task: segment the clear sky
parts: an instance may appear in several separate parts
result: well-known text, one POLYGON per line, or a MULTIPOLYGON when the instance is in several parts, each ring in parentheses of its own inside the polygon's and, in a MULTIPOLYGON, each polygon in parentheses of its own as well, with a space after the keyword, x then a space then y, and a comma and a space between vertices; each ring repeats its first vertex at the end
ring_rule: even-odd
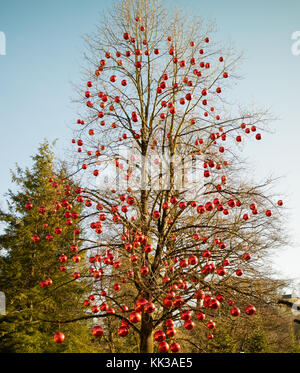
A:
MULTIPOLYGON (((94 31, 94 26, 111 5, 112 1, 96 0, 83 1, 79 0, 15 0, 5 1, 1 0, 0 5, 0 31, 6 35, 6 55, 0 55, 0 121, 2 137, 0 152, 1 159, 0 168, 0 193, 2 197, 10 186, 9 171, 17 161, 21 167, 32 165, 30 156, 35 153, 39 143, 45 138, 49 140, 59 138, 56 148, 59 155, 63 156, 63 149, 70 140, 72 133, 70 127, 77 118, 76 109, 69 101, 74 95, 70 82, 78 81, 80 77, 80 68, 83 62, 82 54, 84 49, 83 35, 94 31)), ((286 195, 285 202, 288 209, 289 223, 285 228, 289 233, 294 246, 284 248, 274 259, 277 271, 287 277, 300 279, 300 195, 299 191, 300 181, 300 55, 293 55, 291 49, 293 42, 292 33, 300 30, 300 0, 245 1, 237 0, 166 0, 165 5, 170 8, 174 5, 184 9, 187 13, 215 19, 218 27, 217 38, 226 41, 231 40, 237 50, 244 52, 245 59, 240 71, 243 78, 232 92, 232 97, 245 104, 255 102, 260 106, 269 107, 274 116, 278 118, 272 125, 274 133, 264 135, 263 142, 252 143, 246 146, 243 155, 249 159, 254 173, 259 181, 264 175, 283 176, 276 189, 286 195)), ((0 205, 4 206, 3 197, 0 205)))

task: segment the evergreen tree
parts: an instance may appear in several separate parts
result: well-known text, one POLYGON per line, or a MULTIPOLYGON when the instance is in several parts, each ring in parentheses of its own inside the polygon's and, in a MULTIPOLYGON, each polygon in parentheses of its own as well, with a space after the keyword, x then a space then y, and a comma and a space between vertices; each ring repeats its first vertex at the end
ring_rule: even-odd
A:
POLYGON ((217 333, 209 346, 209 352, 218 353, 232 353, 236 352, 236 349, 237 341, 233 338, 228 330, 222 330, 217 333))
POLYGON ((270 352, 269 350, 269 346, 267 338, 265 331, 261 330, 257 330, 246 340, 245 347, 245 352, 252 353, 263 353, 270 352))
MULTIPOLYGON (((85 288, 84 281, 77 281, 70 279, 68 272, 73 271, 76 264, 76 272, 81 264, 60 263, 59 259, 61 255, 66 254, 69 258, 75 254, 70 251, 70 243, 73 239, 74 233, 74 228, 78 226, 80 207, 71 204, 72 191, 76 186, 67 178, 65 169, 55 170, 54 155, 48 143, 44 142, 40 147, 38 153, 32 158, 34 163, 32 169, 23 170, 17 166, 16 172, 12 172, 12 181, 18 185, 18 192, 8 191, 8 212, 0 211, 0 221, 6 225, 0 239, 0 290, 6 294, 6 315, 0 317, 0 352, 76 352, 81 351, 86 352, 99 351, 99 346, 92 347, 91 340, 91 335, 88 331, 86 322, 64 326, 64 330, 73 329, 72 337, 68 338, 69 343, 57 344, 53 342, 53 336, 58 330, 58 326, 41 321, 51 314, 62 315, 66 318, 72 318, 81 312, 85 288), (62 232, 58 234, 54 233, 57 227, 61 227, 62 232), (69 201, 65 208, 62 200, 69 201), (69 217, 68 225, 65 217, 69 217)), ((80 254, 83 260, 84 255, 80 254)))

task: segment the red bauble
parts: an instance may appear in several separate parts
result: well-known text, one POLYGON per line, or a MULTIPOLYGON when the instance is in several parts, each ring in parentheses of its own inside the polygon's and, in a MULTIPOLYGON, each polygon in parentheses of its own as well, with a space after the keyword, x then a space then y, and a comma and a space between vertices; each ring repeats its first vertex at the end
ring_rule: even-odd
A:
POLYGON ((213 322, 212 320, 208 322, 207 325, 208 329, 214 329, 216 326, 215 322, 213 322))
POLYGON ((128 335, 129 331, 127 327, 123 326, 121 326, 118 330, 118 335, 122 337, 126 337, 128 335))
POLYGON ((188 260, 189 265, 196 265, 198 263, 198 259, 195 255, 191 255, 188 260))
POLYGON ((205 319, 205 314, 201 312, 198 312, 196 316, 199 321, 204 321, 205 319))
POLYGON ((237 277, 238 276, 242 276, 243 274, 243 270, 241 269, 237 269, 236 272, 237 277))
POLYGON ((102 312, 107 312, 108 308, 109 308, 107 304, 106 303, 102 303, 104 304, 101 304, 100 309, 102 312))
POLYGON ((67 261, 67 256, 63 254, 63 255, 60 256, 59 259, 60 262, 63 263, 67 261))
POLYGON ((94 305, 91 310, 92 310, 93 313, 98 313, 100 309, 99 308, 97 305, 94 305))
POLYGON ((204 299, 205 295, 204 291, 202 290, 196 290, 194 294, 196 299, 200 300, 203 299, 204 299))
POLYGON ((252 315, 256 312, 256 310, 255 306, 251 305, 245 307, 245 312, 246 314, 251 316, 252 315))
POLYGON ((53 338, 55 343, 63 343, 65 339, 65 337, 63 333, 59 332, 55 334, 53 338))
POLYGON ((33 204, 31 203, 27 203, 26 202, 25 207, 27 210, 31 210, 33 208, 33 204))
POLYGON ((155 304, 151 302, 149 302, 144 308, 144 312, 148 313, 152 313, 155 312, 156 308, 155 304))
POLYGON ((61 234, 62 233, 62 229, 60 227, 56 227, 54 231, 56 234, 61 234))
POLYGON ((134 308, 136 312, 140 312, 144 311, 144 307, 148 304, 148 301, 147 300, 142 298, 142 299, 137 300, 137 301, 134 308))
POLYGON ((137 323, 141 321, 141 313, 139 312, 132 312, 129 316, 129 320, 133 323, 137 323))
POLYGON ((179 343, 174 342, 174 344, 173 342, 170 346, 171 351, 174 353, 176 353, 180 351, 181 347, 179 343))
POLYGON ((169 346, 167 342, 164 341, 160 343, 158 349, 159 347, 159 351, 162 352, 167 352, 169 350, 169 346))
POLYGON ((149 272, 149 268, 145 266, 143 266, 140 270, 141 274, 144 276, 146 276, 149 272))
POLYGON ((80 273, 76 272, 73 274, 73 278, 76 279, 78 279, 80 277, 80 273))
POLYGON ((182 201, 182 202, 179 203, 179 207, 182 211, 183 210, 187 207, 187 203, 182 201))
POLYGON ((171 319, 170 319, 166 321, 166 327, 168 328, 172 328, 174 325, 174 321, 171 319))
POLYGON ((176 330, 172 327, 168 329, 167 328, 166 333, 167 337, 170 338, 174 337, 176 334, 176 330))
POLYGON ((240 314, 240 309, 237 307, 232 307, 234 308, 230 309, 230 314, 234 317, 238 317, 240 314))
POLYGON ((92 333, 94 337, 100 337, 102 336, 104 331, 103 330, 100 326, 96 326, 92 329, 92 333))
POLYGON ((225 297, 223 295, 219 294, 216 296, 216 298, 220 303, 225 301, 225 297))
POLYGON ((250 253, 245 253, 244 252, 243 259, 247 261, 251 259, 251 257, 250 253))
POLYGON ((185 320, 190 320, 192 316, 192 315, 191 311, 186 311, 184 312, 180 315, 181 319, 187 321, 185 320))
POLYGON ((44 288, 44 287, 48 286, 48 282, 46 280, 42 280, 40 283, 40 286, 44 288))
POLYGON ((83 303, 85 307, 91 306, 89 305, 91 304, 90 300, 86 299, 86 301, 85 299, 83 303))
POLYGON ((219 308, 220 307, 220 303, 217 299, 211 298, 209 302, 209 308, 215 310, 219 308))
POLYGON ((219 267, 221 268, 218 268, 217 273, 219 276, 225 276, 226 272, 226 271, 223 267, 219 267))
POLYGON ((192 320, 189 320, 185 321, 184 325, 185 329, 190 330, 192 330, 193 329, 195 325, 193 321, 192 320))
POLYGON ((158 211, 154 211, 153 214, 153 218, 155 219, 159 219, 160 217, 160 212, 158 211))
POLYGON ((179 264, 181 268, 187 267, 188 265, 188 261, 186 259, 182 259, 181 261, 180 259, 180 264, 179 264))
POLYGON ((267 210, 266 212, 266 216, 269 217, 273 216, 272 215, 272 211, 271 210, 267 210))
POLYGON ((120 284, 115 284, 113 287, 115 291, 119 291, 121 288, 120 284))
POLYGON ((170 198, 170 202, 173 204, 176 204, 178 200, 176 196, 174 196, 170 198))
POLYGON ((160 331, 155 332, 154 337, 155 341, 159 342, 163 342, 165 340, 166 336, 164 332, 160 330, 160 331))
POLYGON ((74 255, 72 259, 74 263, 79 263, 81 259, 81 257, 80 256, 76 254, 77 255, 74 255))
POLYGON ((153 249, 151 245, 150 244, 146 244, 148 245, 145 245, 144 249, 146 253, 150 253, 153 249))
POLYGON ((40 239, 39 236, 36 235, 32 237, 32 241, 35 243, 39 242, 40 239))
POLYGON ((137 255, 132 255, 130 258, 131 262, 134 263, 138 261, 138 259, 137 255))

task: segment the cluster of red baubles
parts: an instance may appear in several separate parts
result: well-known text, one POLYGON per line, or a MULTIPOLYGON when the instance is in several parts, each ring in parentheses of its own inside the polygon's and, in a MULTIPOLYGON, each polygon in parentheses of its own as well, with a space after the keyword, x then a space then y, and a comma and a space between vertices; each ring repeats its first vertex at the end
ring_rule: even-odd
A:
MULTIPOLYGON (((124 247, 127 252, 131 252, 136 248, 143 246, 145 252, 150 253, 153 249, 152 245, 147 243, 147 237, 140 233, 126 231, 122 236, 122 240, 126 242, 133 234, 134 240, 129 243, 124 243, 124 247)), ((143 311, 149 313, 155 312, 155 304, 144 299, 140 299, 135 306, 135 311, 129 314, 129 321, 132 323, 137 323, 141 321, 143 311)), ((203 299, 203 307, 207 307, 211 309, 217 309, 225 299, 220 294, 215 298, 206 295, 201 291, 197 291, 194 296, 198 299, 203 299)), ((162 207, 164 211, 176 206, 183 211, 189 206, 193 208, 200 207, 196 201, 188 203, 182 201, 180 202, 176 196, 172 196, 169 202, 165 202, 162 207)), ((170 289, 163 301, 164 307, 182 307, 185 303, 183 298, 177 295, 170 289)), ((114 261, 114 256, 107 249, 105 258, 100 255, 90 258, 91 263, 103 262, 104 265, 112 265, 117 269, 121 267, 122 263, 118 261, 114 261)), ((199 260, 196 255, 192 255, 187 259, 178 260, 174 257, 174 262, 179 264, 181 268, 197 265, 199 260)), ((191 311, 182 312, 181 319, 185 320, 184 327, 188 330, 193 329, 195 324, 190 319, 191 311)), ((94 304, 91 309, 93 313, 103 312, 112 313, 116 312, 105 303, 102 303, 100 307, 94 304)), ((175 342, 169 346, 165 341, 161 341, 159 347, 160 351, 171 349, 172 352, 181 347, 175 342)), ((125 194, 120 194, 120 202, 126 202, 129 206, 134 204, 134 198, 125 194)), ((123 337, 128 335, 130 324, 126 326, 121 325, 117 333, 123 337)), ((217 269, 218 276, 223 276, 227 273, 224 267, 229 265, 229 261, 224 259, 223 266, 217 269)), ((215 271, 215 265, 212 263, 205 265, 202 269, 202 273, 209 273, 215 271)), ((102 213, 103 207, 99 202, 96 209, 101 212, 98 223, 107 220, 107 214, 102 213)), ((103 274, 103 269, 99 270, 92 269, 92 273, 96 280, 103 274)), ((241 205, 237 200, 232 199, 228 201, 228 206, 232 208, 241 205)), ((222 249, 226 249, 226 245, 221 239, 215 239, 215 244, 222 249)), ((230 310, 230 314, 235 317, 240 315, 240 311, 236 306, 230 310)), ((207 241, 207 237, 202 237, 198 234, 193 235, 194 240, 200 240, 205 244, 207 241)), ((249 305, 245 311, 247 315, 252 315, 255 311, 255 307, 249 305)), ((208 250, 204 250, 201 255, 207 259, 211 257, 211 252, 208 250)), ((95 300, 95 296, 91 295, 89 300, 84 301, 84 306, 90 306, 90 301, 95 300)), ((65 263, 68 259, 66 255, 62 254, 59 258, 60 263, 65 263)), ((141 271, 142 275, 147 275, 149 271, 148 267, 142 266, 141 271)), ((188 285, 184 281, 178 284, 178 289, 185 289, 188 285)), ((203 321, 206 317, 201 311, 197 315, 197 319, 203 321)), ((244 253, 242 258, 246 261, 251 259, 250 253, 244 253)), ((131 255, 131 262, 135 264, 138 260, 138 255, 131 255)), ((116 205, 111 208, 111 213, 116 214, 119 210, 118 206, 116 205)), ((114 291, 119 291, 122 287, 117 282, 113 287, 114 291)), ((78 263, 81 259, 77 254, 73 256, 73 262, 78 263)), ((102 328, 96 327, 97 333, 93 331, 93 335, 100 336, 102 328)), ((240 269, 236 269, 236 275, 241 276, 244 272, 240 269)), ((92 229, 101 227, 96 222, 91 224, 92 229)), ((219 206, 221 201, 215 199, 212 204, 219 206)), ((124 305, 121 310, 122 313, 128 311, 128 307, 124 305)), ((77 251, 77 246, 72 244, 71 251, 77 251)), ((172 338, 172 331, 168 331, 167 336, 172 338)), ((79 278, 80 274, 76 272, 73 278, 79 278)), ((210 321, 207 327, 211 329, 213 325, 210 321)), ((130 272, 127 277, 132 277, 134 272, 130 272)), ((208 211, 210 210, 209 206, 202 206, 208 211)), ((256 205, 252 204, 249 208, 254 209, 256 205)), ((82 190, 77 190, 78 198, 82 190)), ((207 338, 213 338, 213 334, 209 334, 207 338)), ((102 292, 100 296, 105 296, 106 292, 102 292)), ((282 205, 282 201, 278 201, 278 205, 282 205)), ((164 282, 169 282, 165 276, 164 282)), ((153 218, 160 218, 154 214, 153 218)), ((89 202, 86 206, 92 206, 89 202)), ((172 289, 177 289, 174 285, 172 289)))
MULTIPOLYGON (((154 340, 159 343, 158 347, 159 351, 164 352, 166 352, 170 350, 175 353, 180 351, 181 347, 179 343, 175 342, 175 341, 169 345, 169 343, 165 340, 167 339, 169 340, 175 337, 176 333, 176 329, 174 327, 174 321, 170 319, 165 322, 166 330, 166 332, 159 330, 154 333, 154 340)), ((189 320, 185 320, 191 323, 188 325, 192 325, 193 321, 189 320)), ((190 330, 194 327, 192 326, 192 328, 188 327, 186 329, 190 330)))
MULTIPOLYGON (((110 87, 116 84, 118 95, 110 95, 106 92, 93 92, 94 85, 92 79, 86 83, 87 88, 84 93, 86 107, 96 112, 101 127, 108 125, 105 121, 105 108, 110 115, 119 105, 123 104, 123 97, 120 93, 129 83, 115 74, 123 64, 122 55, 128 64, 132 62, 139 73, 146 63, 141 60, 143 55, 157 58, 161 53, 159 48, 149 49, 147 40, 142 41, 145 51, 135 46, 136 38, 128 33, 124 33, 123 38, 131 46, 125 51, 115 53, 117 61, 108 50, 95 71, 96 78, 106 70, 110 70, 107 61, 115 61, 114 72, 109 78, 110 87)), ((184 269, 198 268, 205 276, 215 272, 220 277, 226 276, 229 271, 230 262, 227 258, 217 267, 213 260, 213 251, 204 248, 199 256, 191 255, 187 258, 172 258, 172 266, 167 260, 163 265, 166 270, 163 281, 166 291, 162 300, 164 307, 172 309, 180 309, 188 306, 183 296, 179 295, 176 291, 189 289, 189 283, 185 279, 184 269), (171 281, 169 273, 179 271, 183 279, 171 281)), ((181 211, 195 209, 199 215, 215 211, 228 215, 233 208, 249 208, 255 216, 259 212, 255 203, 247 207, 237 199, 216 198, 201 203, 197 201, 181 201, 178 196, 173 196, 148 213, 154 221, 159 221, 166 212, 181 211)), ((129 221, 129 213, 135 210, 136 201, 132 195, 123 193, 119 197, 120 203, 105 208, 101 203, 96 204, 82 195, 82 189, 78 188, 76 201, 88 207, 93 207, 99 212, 98 219, 90 224, 90 228, 97 234, 103 233, 103 223, 107 220, 120 224, 124 219, 129 221)), ((184 94, 176 101, 161 100, 160 120, 166 120, 177 113, 178 107, 182 107, 199 98, 192 92, 194 85, 192 78, 185 77, 181 83, 174 82, 168 73, 163 73, 156 88, 157 96, 164 94, 170 89, 176 92, 184 88, 184 94)), ((223 294, 212 296, 201 290, 195 290, 194 298, 201 301, 202 311, 181 310, 180 318, 186 331, 192 330, 198 321, 202 322, 208 330, 208 339, 214 339, 212 332, 217 326, 213 320, 206 321, 206 316, 203 309, 218 310, 225 301, 223 294)), ((149 254, 154 250, 146 235, 140 232, 126 230, 122 235, 123 249, 130 254, 130 261, 133 267, 139 265, 138 269, 142 277, 148 276, 150 272, 138 252, 149 254)), ((156 305, 152 302, 140 297, 134 306, 134 311, 124 304, 119 308, 124 317, 118 329, 118 335, 125 338, 128 334, 132 324, 141 323, 143 313, 153 314, 156 310, 156 305)), ((165 322, 165 329, 155 331, 154 338, 161 352, 178 352, 182 349, 175 339, 176 333, 174 320, 170 319, 165 322)), ((105 266, 112 266, 117 270, 122 267, 122 263, 109 249, 103 255, 98 254, 89 258, 91 275, 97 281, 105 272, 105 266)), ((227 182, 225 168, 229 162, 210 159, 203 163, 204 178, 210 178, 214 172, 221 171, 222 175, 216 191, 222 191, 227 182)), ((221 94, 223 89, 219 87, 201 88, 199 104, 203 109, 205 117, 211 116, 218 122, 221 118, 215 111, 215 107, 208 107, 210 95, 221 94)), ((109 314, 117 312, 100 298, 108 294, 103 290, 98 294, 91 294, 83 303, 85 307, 91 307, 91 312, 95 314, 102 312, 109 314)), ((170 35, 167 39, 170 44, 168 52, 173 63, 178 70, 197 64, 196 58, 192 57, 189 61, 177 59, 176 51, 170 35)), ((221 126, 218 132, 212 133, 205 139, 197 139, 193 145, 199 146, 199 155, 201 155, 201 146, 206 142, 217 145, 218 140, 225 141, 228 137, 221 126)), ((206 51, 202 48, 198 51, 201 58, 198 68, 192 68, 193 74, 197 79, 211 69, 211 63, 203 60, 206 51)), ((88 164, 86 156, 81 168, 85 170, 106 151, 104 144, 94 152, 87 150, 87 156, 93 160, 88 164)), ((227 303, 230 308, 229 312, 232 317, 240 317, 241 311, 230 298, 227 303)), ((138 111, 133 111, 127 114, 133 126, 140 122, 138 111)), ((217 250, 226 250, 226 244, 221 238, 214 238, 214 244, 217 250)), ((204 245, 208 243, 208 238, 194 232, 193 239, 204 245)), ((78 146, 77 153, 82 153, 86 144, 81 140, 72 139, 72 143, 78 146)), ((97 324, 92 330, 93 337, 101 337, 105 331, 97 324)), ((119 292, 123 288, 119 282, 126 283, 125 277, 112 285, 112 292, 119 292)), ((241 128, 247 134, 256 132, 256 127, 242 123, 241 128)), ((65 211, 66 225, 72 225, 72 221, 77 219, 71 212, 65 211)), ((256 311, 254 305, 247 305, 244 311, 246 315, 252 316, 256 311)), ((142 137, 142 131, 137 132, 133 129, 130 134, 137 141, 142 137)), ((60 343, 64 341, 64 335, 58 332, 54 337, 55 342, 60 343)), ((240 257, 245 263, 251 259, 250 252, 244 252, 240 257)), ((118 141, 127 141, 130 135, 122 132, 118 141)), ((244 271, 240 268, 230 268, 238 276, 242 276, 244 271)), ((63 265, 69 258, 63 253, 58 259, 63 265)), ((79 263, 82 258, 76 253, 72 258, 74 263, 79 263)), ((123 169, 123 165, 117 158, 114 162, 117 168, 123 169)), ((226 79, 230 76, 224 69, 220 77, 226 79)), ((96 129, 90 128, 87 133, 94 137, 96 129)), ((157 148, 158 142, 155 138, 151 147, 153 150, 157 148)), ((93 169, 92 174, 97 177, 101 172, 97 169, 93 169)), ((244 222, 251 218, 246 211, 243 216, 244 222)), ((127 275, 130 280, 136 275, 130 270, 127 275)), ((73 252, 77 252, 77 247, 74 243, 70 248, 73 252)), ((267 210, 264 215, 271 217, 273 211, 267 210)), ((73 273, 74 280, 80 278, 80 273, 73 273)), ((166 132, 166 138, 172 142, 172 135, 166 132)), ((237 135, 236 142, 242 142, 242 135, 237 135)), ((25 205, 28 210, 34 207, 30 202, 25 205)), ((177 235, 171 235, 170 239, 176 243, 177 235)), ((226 149, 220 144, 219 152, 224 153, 226 149)), ((111 124, 112 129, 118 129, 117 122, 111 124)), ((138 29, 143 33, 146 29, 141 24, 138 29)), ((78 119, 77 124, 86 125, 85 121, 78 119)), ((261 140, 261 134, 255 134, 256 140, 261 140)), ((174 220, 168 219, 168 225, 172 225, 174 220)), ((38 242, 39 236, 34 236, 33 241, 38 242)), ((196 119, 191 119, 190 124, 196 124, 196 119)), ((126 181, 132 175, 127 172, 126 181)), ((282 206, 283 202, 279 200, 277 206, 282 206)), ((141 23, 141 18, 137 16, 136 21, 141 23)), ((195 43, 191 40, 190 47, 194 47, 195 43)), ((47 211, 40 207, 42 214, 47 211)), ((219 62, 225 61, 221 55, 219 62)), ((159 164, 160 160, 156 158, 155 163, 159 164)), ((207 36, 203 41, 209 43, 207 36)), ((66 270, 64 264, 60 270, 66 270)), ((64 207, 69 208, 68 201, 64 207)), ((135 217, 131 216, 133 222, 135 217)))
MULTIPOLYGON (((247 135, 248 134, 252 132, 256 132, 257 131, 257 127, 255 125, 251 125, 251 127, 247 126, 247 124, 243 122, 241 125, 241 127, 247 135)), ((255 136, 256 140, 261 140, 262 136, 260 133, 257 133, 255 136)), ((242 142, 242 138, 241 136, 237 136, 236 139, 237 142, 242 142)))
MULTIPOLYGON (((63 213, 63 217, 66 218, 65 223, 68 227, 73 226, 74 222, 79 218, 79 214, 76 212, 72 212, 73 206, 67 199, 64 199, 60 201, 53 201, 53 207, 48 209, 42 205, 37 208, 38 213, 44 216, 48 213, 49 214, 56 214, 60 209, 63 213)), ((70 196, 72 193, 72 188, 67 185, 64 188, 64 192, 65 196, 70 196)), ((63 227, 58 226, 53 229, 54 234, 59 235, 63 232, 63 227)), ((53 178, 49 178, 50 183, 53 188, 57 188, 59 185, 59 183, 54 181, 53 178)), ((27 210, 32 210, 34 207, 33 203, 29 202, 24 205, 27 210)), ((49 233, 45 237, 47 241, 53 241, 54 237, 53 234, 49 233)), ((40 237, 36 234, 37 235, 32 236, 32 240, 35 244, 40 241, 40 237)), ((42 224, 44 229, 48 229, 49 225, 47 221, 42 224)), ((74 234, 80 234, 80 229, 75 227, 74 234)), ((59 196, 63 193, 58 190, 57 195, 59 196)))
MULTIPOLYGON (((149 43, 145 39, 141 41, 146 50, 143 50, 135 46, 137 39, 127 32, 123 34, 123 39, 129 43, 130 49, 123 52, 115 51, 116 58, 119 58, 123 55, 127 62, 130 61, 134 64, 137 70, 142 69, 142 55, 150 56, 151 52, 155 56, 161 55, 159 48, 147 49, 149 43), (133 47, 134 51, 130 51, 133 47), (132 56, 135 58, 130 58, 132 56)), ((85 105, 93 110, 97 104, 90 100, 100 98, 100 110, 105 108, 107 103, 109 106, 109 111, 115 111, 114 104, 119 104, 123 101, 119 95, 114 97, 103 92, 98 92, 92 93, 90 89, 93 87, 93 83, 91 79, 87 83, 88 90, 84 91, 84 96, 87 100, 85 105)), ((115 62, 117 67, 123 67, 123 60, 112 58, 111 52, 105 51, 105 58, 101 59, 98 67, 94 74, 96 78, 106 70, 110 70, 109 61, 115 62)), ((167 39, 170 44, 169 52, 174 64, 176 64, 181 68, 187 67, 188 62, 184 60, 179 60, 176 56, 177 53, 175 48, 172 44, 172 38, 170 35, 167 39)), ((157 94, 163 94, 164 90, 168 88, 167 83, 169 79, 169 75, 165 72, 162 76, 157 89, 157 94)), ((167 107, 173 116, 176 112, 176 106, 174 102, 161 101, 162 107, 167 107)), ((208 62, 203 62, 202 57, 205 53, 204 49, 202 47, 198 52, 201 57, 200 68, 209 69, 212 65, 208 62)), ((185 97, 178 100, 182 106, 193 99, 193 94, 190 92, 185 94, 185 97)), ((183 83, 188 87, 193 87, 193 81, 185 76, 183 83)), ((113 84, 118 83, 118 76, 114 74, 109 76, 109 81, 113 84)), ((134 122, 138 122, 139 118, 137 113, 133 111, 131 119, 134 122)), ((194 69, 192 73, 198 77, 202 75, 200 70, 194 69)), ((189 65, 196 65, 196 58, 194 57, 189 60, 189 65)), ((208 93, 208 88, 203 88, 201 93, 204 98, 208 93)), ((120 81, 121 86, 126 87, 128 80, 124 79, 120 81)), ((141 35, 147 29, 142 24, 139 28, 141 35)), ((182 84, 174 82, 173 89, 177 90, 182 84)), ((222 72, 222 76, 225 80, 230 75, 226 72, 222 72)), ((104 115, 103 111, 98 111, 98 117, 103 119, 104 115)), ((166 119, 167 113, 160 113, 160 119, 166 119)), ((80 143, 82 140, 77 141, 78 147, 78 152, 82 151, 80 143)), ((210 39, 206 36, 203 40, 204 43, 209 43, 210 39)), ((218 86, 214 92, 221 93, 222 89, 218 86)), ((88 134, 94 135, 96 130, 90 129, 88 134)), ((119 140, 126 139, 128 134, 123 134, 119 140)), ((78 119, 79 124, 85 124, 84 120, 78 119)), ((195 42, 191 41, 190 47, 195 47, 195 42)), ((207 99, 204 99, 203 105, 207 105, 207 99)), ((100 125, 105 125, 105 121, 101 120, 100 125)), ((135 134, 136 139, 140 138, 140 134, 135 134)), ((218 61, 223 62, 223 57, 221 56, 218 61)), ((116 123, 112 123, 113 128, 117 127, 116 123)), ((221 116, 217 115, 215 119, 219 120, 221 116)), ((204 116, 209 116, 205 110, 204 116)), ((211 112, 214 113, 214 108, 211 108, 211 112)), ((75 138, 71 142, 76 143, 75 138)))
POLYGON ((52 285, 53 282, 50 278, 46 280, 43 280, 40 282, 40 286, 44 288, 45 287, 52 285))
MULTIPOLYGON (((58 221, 64 220, 67 227, 76 226, 79 219, 79 213, 74 210, 73 201, 74 203, 74 195, 78 194, 82 192, 82 188, 76 188, 75 190, 70 186, 65 184, 64 180, 56 181, 50 176, 49 181, 56 192, 56 194, 60 200, 53 201, 52 206, 48 207, 43 205, 36 207, 34 203, 28 201, 25 205, 26 210, 31 210, 40 214, 44 218, 41 219, 42 231, 43 229, 42 236, 37 233, 32 236, 32 241, 36 244, 43 238, 50 242, 54 241, 56 235, 58 236, 62 234, 64 230, 62 226, 57 226, 53 228, 53 232, 50 232, 51 228, 46 218, 51 215, 55 215, 58 221), (43 232, 48 230, 48 233, 43 232), (62 188, 58 187, 62 186, 62 188)), ((64 272, 67 268, 65 264, 68 258, 65 254, 61 254, 58 261, 61 263, 60 270, 64 272)), ((52 284, 52 280, 50 279, 40 281, 40 286, 44 288, 52 284)), ((75 254, 72 258, 74 263, 79 263, 81 259, 79 255, 75 254)), ((78 227, 74 227, 73 232, 74 237, 80 235, 80 230, 78 227)), ((70 247, 71 252, 75 252, 79 249, 74 242, 70 247)), ((76 272, 73 275, 75 279, 80 277, 80 273, 76 272)))

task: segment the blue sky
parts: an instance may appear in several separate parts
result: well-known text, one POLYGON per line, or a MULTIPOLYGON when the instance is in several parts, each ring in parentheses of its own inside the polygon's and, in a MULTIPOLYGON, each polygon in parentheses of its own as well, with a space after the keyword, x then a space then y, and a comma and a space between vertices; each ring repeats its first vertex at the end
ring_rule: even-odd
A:
MULTIPOLYGON (((79 81, 84 49, 83 35, 94 31, 94 26, 113 3, 109 1, 97 0, 63 0, 42 1, 36 0, 11 0, 0 4, 0 30, 6 34, 6 56, 0 55, 0 123, 3 136, 0 149, 1 158, 0 169, 1 178, 0 189, 1 197, 10 186, 9 169, 17 162, 22 167, 31 165, 30 156, 35 153, 39 143, 45 138, 52 140, 59 137, 57 148, 58 154, 63 155, 63 148, 69 143, 72 133, 70 128, 77 118, 76 107, 69 102, 74 95, 70 82, 79 81)), ((244 61, 239 72, 244 77, 232 91, 232 98, 244 103, 254 103, 271 109, 272 114, 279 119, 272 123, 273 134, 265 134, 262 142, 251 143, 245 147, 243 154, 250 162, 255 176, 260 180, 264 175, 283 176, 276 189, 288 197, 285 199, 288 210, 289 222, 286 228, 289 232, 294 245, 283 249, 275 258, 276 269, 288 277, 297 277, 300 281, 300 218, 298 210, 300 205, 299 187, 300 183, 300 140, 300 55, 296 56, 291 53, 292 40, 291 36, 294 31, 300 30, 300 4, 298 0, 247 1, 230 0, 226 1, 218 0, 203 1, 197 0, 169 0, 164 2, 167 7, 177 6, 184 9, 189 14, 196 14, 205 19, 214 18, 218 26, 217 38, 226 42, 231 40, 237 50, 244 52, 244 61)))

